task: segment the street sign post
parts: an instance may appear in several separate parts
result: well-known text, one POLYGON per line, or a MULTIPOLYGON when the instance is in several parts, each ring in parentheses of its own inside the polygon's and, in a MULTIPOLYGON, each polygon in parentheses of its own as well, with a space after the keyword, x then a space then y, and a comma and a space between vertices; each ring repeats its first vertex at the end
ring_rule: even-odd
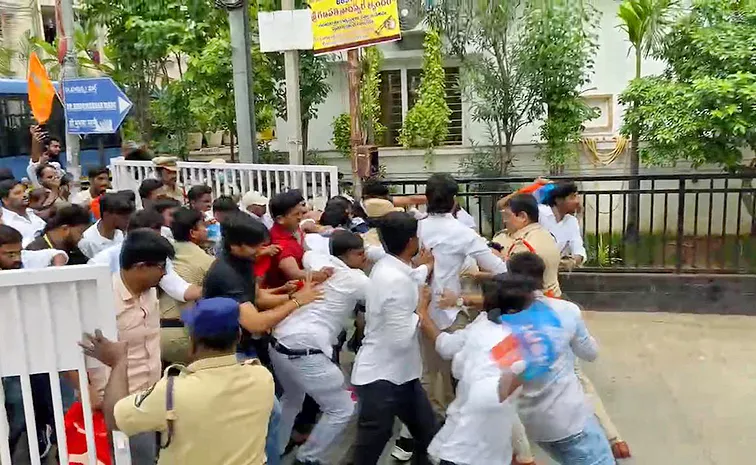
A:
POLYGON ((109 77, 93 78, 65 80, 62 86, 67 130, 68 134, 84 135, 89 134, 111 134, 116 132, 133 105, 128 98, 109 77))

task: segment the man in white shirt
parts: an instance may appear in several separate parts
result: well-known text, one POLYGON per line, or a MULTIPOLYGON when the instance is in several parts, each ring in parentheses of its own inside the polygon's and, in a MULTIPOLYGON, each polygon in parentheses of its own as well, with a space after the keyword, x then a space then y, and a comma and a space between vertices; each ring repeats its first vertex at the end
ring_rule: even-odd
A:
POLYGON ((0 224, 0 270, 25 269, 37 269, 46 268, 50 266, 63 266, 67 264, 68 260, 68 256, 64 251, 53 249, 39 250, 31 251, 22 249, 22 236, 17 230, 7 225, 0 224))
POLYGON ((81 206, 88 209, 90 208, 91 201, 106 192, 110 186, 109 171, 107 167, 96 167, 90 169, 88 172, 89 188, 78 192, 71 198, 71 203, 81 206))
POLYGON ((583 264, 587 258, 587 254, 578 220, 575 216, 580 207, 580 199, 577 186, 573 181, 560 181, 555 184, 553 189, 549 191, 539 206, 539 223, 549 231, 554 237, 562 257, 562 265, 570 269, 583 264))
POLYGON ((297 463, 327 463, 330 446, 334 444, 347 425, 354 412, 354 403, 350 393, 346 388, 344 376, 338 365, 332 362, 333 346, 337 344, 337 338, 358 301, 363 301, 370 281, 363 271, 366 261, 363 241, 359 236, 348 231, 338 230, 330 238, 331 255, 309 250, 305 253, 303 263, 306 270, 315 271, 328 267, 333 268, 334 274, 322 284, 324 298, 301 307, 289 315, 273 329, 273 339, 269 353, 277 377, 284 391, 280 400, 282 412, 279 434, 282 446, 287 444, 297 415, 301 410, 306 395, 311 396, 318 404, 323 414, 304 444, 299 447, 296 455, 297 463))
POLYGON ((58 178, 62 178, 65 173, 60 164, 59 159, 62 148, 59 138, 47 136, 39 126, 32 126, 30 130, 32 137, 32 152, 27 169, 27 176, 30 182, 35 186, 40 186, 37 176, 37 170, 40 165, 51 165, 56 169, 58 178))
POLYGON ((91 259, 100 252, 111 246, 122 242, 124 238, 123 231, 127 229, 129 218, 136 209, 132 201, 122 192, 104 194, 100 201, 101 219, 91 226, 85 231, 79 244, 80 249, 84 255, 91 259))
POLYGON ((46 223, 34 213, 34 211, 28 208, 29 201, 27 192, 24 185, 14 179, 0 182, 0 200, 2 200, 2 215, 1 219, 3 223, 15 229, 21 234, 23 239, 22 244, 24 247, 34 240, 38 233, 44 229, 46 223))
POLYGON ((242 198, 240 202, 240 209, 251 216, 264 224, 268 229, 272 228, 274 222, 268 211, 269 199, 256 191, 248 191, 242 198))
MULTIPOLYGON (((379 235, 388 255, 373 266, 366 298, 366 335, 356 357, 352 373, 352 384, 356 386, 360 401, 357 437, 353 464, 358 465, 375 465, 391 435, 395 417, 399 418, 410 429, 416 444, 415 459, 417 463, 428 463, 427 449, 437 429, 437 421, 421 383, 422 365, 418 335, 418 308, 430 306, 430 289, 426 287, 419 288, 412 276, 412 258, 420 251, 417 233, 417 220, 407 213, 393 212, 384 217, 379 227, 379 235)), ((416 263, 433 268, 433 256, 423 250, 416 263)))
MULTIPOLYGON (((517 403, 519 415, 530 439, 534 441, 556 461, 563 464, 588 463, 599 465, 615 465, 615 459, 609 442, 596 417, 575 370, 575 357, 592 363, 598 356, 598 345, 587 329, 578 306, 568 301, 546 297, 538 291, 535 297, 553 309, 561 324, 560 330, 555 334, 550 334, 557 357, 546 375, 530 381, 525 381, 517 403)), ((541 288, 545 264, 539 256, 530 252, 513 255, 509 262, 512 273, 532 278, 541 288)))
MULTIPOLYGON (((455 218, 452 213, 457 206, 455 198, 458 193, 458 183, 448 174, 437 173, 431 176, 426 183, 426 196, 428 200, 428 217, 419 222, 418 233, 422 247, 432 250, 435 261, 434 271, 431 283, 434 298, 431 304, 431 315, 437 327, 443 331, 453 332, 466 326, 475 317, 459 305, 448 308, 439 308, 438 301, 445 289, 459 294, 461 290, 460 276, 467 257, 473 258, 481 271, 497 274, 506 272, 506 265, 488 246, 484 238, 455 218)), ((423 384, 437 413, 443 416, 449 404, 454 398, 451 373, 451 363, 440 358, 431 344, 423 344, 423 353, 424 369, 423 384)))
MULTIPOLYGON (((171 297, 176 300, 182 302, 197 300, 201 297, 202 289, 198 286, 189 284, 175 272, 171 260, 167 259, 165 273, 159 283, 159 287, 171 297)), ((163 219, 162 215, 152 209, 147 210, 141 210, 133 214, 128 225, 128 233, 139 229, 151 229, 160 234, 163 219)), ((123 245, 122 241, 101 251, 89 260, 88 264, 104 264, 109 266, 112 274, 119 272, 121 268, 120 258, 123 245)))
POLYGON ((512 334, 511 330, 499 321, 500 308, 523 309, 532 301, 537 285, 534 281, 503 274, 492 280, 484 282, 486 299, 482 304, 482 313, 468 326, 453 333, 442 332, 436 327, 430 314, 419 312, 423 337, 430 341, 443 359, 453 360, 453 375, 458 380, 457 395, 447 410, 446 421, 429 448, 429 453, 446 465, 505 465, 520 463, 512 460, 512 438, 516 415, 513 403, 508 398, 518 388, 520 383, 511 370, 500 368, 492 356, 492 349, 512 334))

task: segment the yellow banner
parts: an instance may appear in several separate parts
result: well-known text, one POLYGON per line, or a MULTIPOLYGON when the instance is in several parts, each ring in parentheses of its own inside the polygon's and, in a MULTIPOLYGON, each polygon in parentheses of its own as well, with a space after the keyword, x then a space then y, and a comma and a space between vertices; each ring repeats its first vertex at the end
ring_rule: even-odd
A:
POLYGON ((312 20, 314 40, 314 53, 319 54, 356 48, 382 42, 394 41, 401 39, 397 0, 311 0, 309 4, 312 14, 312 20))

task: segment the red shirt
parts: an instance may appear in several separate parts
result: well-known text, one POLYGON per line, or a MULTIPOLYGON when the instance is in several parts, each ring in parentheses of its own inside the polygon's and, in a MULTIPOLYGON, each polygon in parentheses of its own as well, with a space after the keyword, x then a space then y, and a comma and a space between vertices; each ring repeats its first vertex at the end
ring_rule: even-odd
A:
POLYGON ((275 288, 285 285, 289 280, 280 268, 280 262, 285 259, 291 257, 295 259, 300 269, 304 269, 302 263, 304 252, 304 233, 299 229, 296 236, 284 228, 280 224, 276 223, 270 230, 271 244, 278 245, 282 250, 272 258, 271 266, 266 276, 264 288, 275 288))

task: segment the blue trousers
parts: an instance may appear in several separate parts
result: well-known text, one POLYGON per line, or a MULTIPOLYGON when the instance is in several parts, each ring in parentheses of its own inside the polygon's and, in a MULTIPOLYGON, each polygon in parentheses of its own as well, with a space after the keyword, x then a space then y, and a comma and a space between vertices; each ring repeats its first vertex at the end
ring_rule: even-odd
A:
POLYGON ((615 461, 607 438, 595 416, 591 416, 583 431, 567 438, 553 442, 538 442, 539 446, 555 461, 563 465, 615 465, 615 461))

